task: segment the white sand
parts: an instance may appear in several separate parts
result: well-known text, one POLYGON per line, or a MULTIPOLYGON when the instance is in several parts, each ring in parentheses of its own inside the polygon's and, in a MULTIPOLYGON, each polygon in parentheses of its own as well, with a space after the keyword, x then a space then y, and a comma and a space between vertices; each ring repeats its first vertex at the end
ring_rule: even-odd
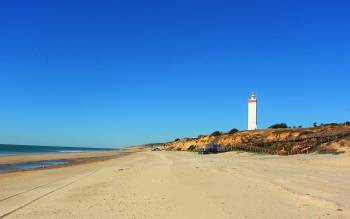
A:
POLYGON ((0 175, 0 216, 9 213, 6 218, 350 218, 350 155, 301 155, 286 157, 230 153, 215 155, 199 155, 187 152, 141 152, 127 157, 69 167, 0 175))

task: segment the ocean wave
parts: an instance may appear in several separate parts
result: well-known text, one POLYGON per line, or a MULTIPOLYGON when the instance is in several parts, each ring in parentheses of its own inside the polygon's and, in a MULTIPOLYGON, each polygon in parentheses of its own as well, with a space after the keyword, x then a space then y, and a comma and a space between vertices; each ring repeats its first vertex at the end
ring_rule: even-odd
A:
POLYGON ((87 152, 87 150, 62 150, 57 152, 61 153, 76 153, 87 152))

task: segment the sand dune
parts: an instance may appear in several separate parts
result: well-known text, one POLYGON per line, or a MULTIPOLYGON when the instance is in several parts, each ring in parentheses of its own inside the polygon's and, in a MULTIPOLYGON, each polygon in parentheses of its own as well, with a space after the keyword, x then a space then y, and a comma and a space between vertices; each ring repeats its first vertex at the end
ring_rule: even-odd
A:
POLYGON ((11 218, 350 218, 350 157, 346 154, 336 156, 332 155, 301 155, 286 157, 282 157, 266 155, 256 155, 236 152, 203 156, 188 152, 154 152, 146 151, 115 159, 99 162, 61 168, 6 174, 0 174, 0 217, 11 218))

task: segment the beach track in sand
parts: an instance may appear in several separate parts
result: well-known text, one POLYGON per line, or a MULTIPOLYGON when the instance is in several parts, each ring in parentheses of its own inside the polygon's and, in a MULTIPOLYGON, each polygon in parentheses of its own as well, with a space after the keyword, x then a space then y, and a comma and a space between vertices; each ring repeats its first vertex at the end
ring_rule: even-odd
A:
POLYGON ((287 157, 234 152, 212 155, 200 155, 189 152, 159 152, 143 151, 119 158, 68 167, 0 174, 0 218, 350 218, 350 158, 348 154, 336 155, 299 155, 287 157))

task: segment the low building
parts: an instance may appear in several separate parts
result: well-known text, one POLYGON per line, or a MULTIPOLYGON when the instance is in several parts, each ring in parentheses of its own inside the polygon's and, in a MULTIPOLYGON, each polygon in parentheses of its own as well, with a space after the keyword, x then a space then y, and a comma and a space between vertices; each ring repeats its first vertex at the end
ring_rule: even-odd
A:
POLYGON ((207 145, 204 148, 199 151, 199 153, 205 154, 212 153, 221 153, 226 151, 225 146, 221 144, 211 143, 207 145))

